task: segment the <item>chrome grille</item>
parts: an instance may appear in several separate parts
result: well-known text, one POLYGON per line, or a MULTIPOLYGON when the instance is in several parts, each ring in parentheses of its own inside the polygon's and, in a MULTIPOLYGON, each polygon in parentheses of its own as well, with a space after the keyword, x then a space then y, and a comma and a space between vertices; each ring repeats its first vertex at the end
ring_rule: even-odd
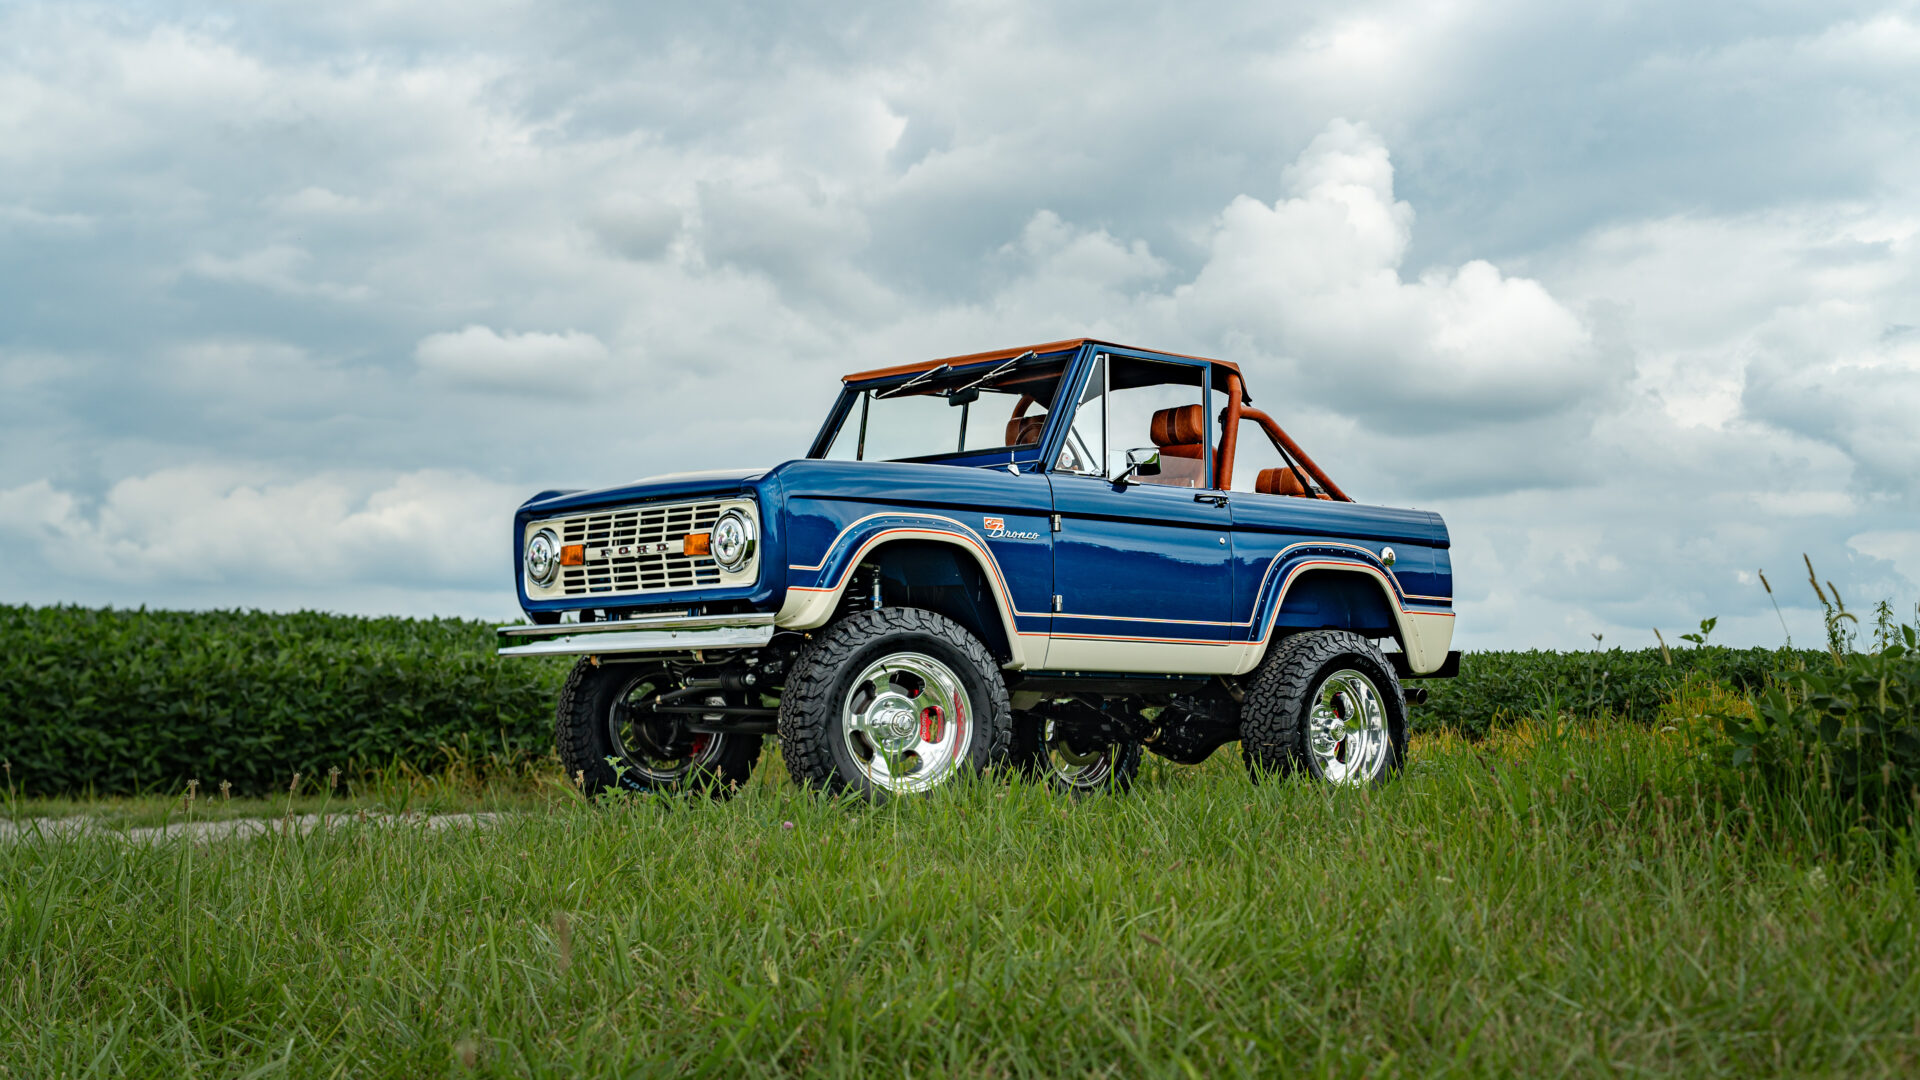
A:
POLYGON ((710 530, 725 505, 718 501, 642 507, 570 518, 556 522, 563 545, 583 544, 586 548, 584 565, 563 567, 559 583, 565 596, 642 593, 721 584, 721 569, 710 556, 689 557, 682 553, 682 540, 688 533, 710 530))

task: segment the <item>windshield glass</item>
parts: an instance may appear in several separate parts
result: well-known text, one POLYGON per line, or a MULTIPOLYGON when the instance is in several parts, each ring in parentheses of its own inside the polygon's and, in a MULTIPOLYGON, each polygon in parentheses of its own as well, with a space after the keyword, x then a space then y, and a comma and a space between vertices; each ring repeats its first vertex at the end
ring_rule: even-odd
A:
POLYGON ((939 369, 893 385, 861 391, 835 433, 824 456, 829 459, 884 461, 920 460, 963 453, 1037 446, 1065 366, 1064 359, 1041 363, 1030 358, 1022 362, 1008 361, 997 366, 975 365, 961 372, 939 369))

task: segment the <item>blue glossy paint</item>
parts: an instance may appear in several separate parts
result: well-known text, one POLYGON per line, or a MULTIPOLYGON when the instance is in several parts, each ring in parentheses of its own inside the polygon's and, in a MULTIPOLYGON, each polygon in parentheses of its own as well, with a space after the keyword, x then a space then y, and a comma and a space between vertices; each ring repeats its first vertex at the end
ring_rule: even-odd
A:
POLYGON ((1196 501, 1194 489, 1141 484, 1117 486, 1102 478, 1062 474, 1052 475, 1055 510, 1062 516, 1062 529, 1055 542, 1054 576, 1064 616, 1056 621, 1055 634, 1221 643, 1229 639, 1232 569, 1231 510, 1196 501))
POLYGON ((1045 475, 1025 472, 1015 475, 1001 468, 957 469, 947 465, 803 460, 788 463, 776 471, 785 490, 789 535, 785 586, 793 588, 837 588, 863 547, 887 537, 932 531, 952 535, 987 558, 1012 599, 1019 633, 1046 633, 1050 624, 1052 574, 1051 491, 1045 475), (999 519, 998 536, 987 519, 999 519))
MULTIPOLYGON (((1401 611, 1451 611, 1451 576, 1447 556, 1448 534, 1439 516, 1429 512, 1252 493, 1232 493, 1230 504, 1234 514, 1235 578, 1235 621, 1247 624, 1257 639, 1276 622, 1281 592, 1290 578, 1316 566, 1344 564, 1378 571, 1393 587, 1392 601, 1401 611), (1389 569, 1379 558, 1382 549, 1395 548, 1396 564, 1389 569)), ((1281 625, 1310 625, 1312 619, 1295 619, 1281 625)))
MULTIPOLYGON (((1352 624, 1371 631, 1382 610, 1444 614, 1452 610, 1452 578, 1446 525, 1430 512, 1239 492, 1204 492, 1227 500, 1225 507, 1194 500, 1195 490, 1137 483, 1118 488, 1103 479, 1051 472, 1073 418, 1074 392, 1055 402, 1039 448, 966 454, 910 463, 793 460, 770 470, 678 475, 593 491, 543 493, 520 508, 513 525, 514 576, 520 582, 520 529, 531 518, 659 501, 743 495, 757 501, 762 522, 761 577, 754 585, 623 600, 633 605, 681 606, 719 600, 743 600, 756 610, 778 611, 789 589, 838 589, 863 552, 890 540, 941 534, 975 554, 1010 601, 1016 632, 1203 644, 1260 640, 1275 627, 1352 624), (1359 568, 1377 572, 1389 591, 1377 604, 1353 590, 1362 579, 1325 576, 1359 568), (1397 552, 1393 568, 1379 560, 1386 545, 1397 552), (1062 619, 1052 615, 1054 594, 1062 596, 1062 619), (1004 467, 1009 456, 1019 463, 1018 475, 1004 467), (1051 518, 1058 513, 1063 530, 1053 533, 1051 518)), ((1062 385, 1078 387, 1100 353, 1184 364, 1202 360, 1090 342, 1074 352, 1062 385)), ((836 402, 811 451, 822 453, 862 387, 905 381, 905 375, 849 385, 836 402)), ((588 599, 532 602, 520 591, 521 606, 530 611, 602 607, 622 600, 588 599)))
POLYGON ((1268 617, 1255 623, 1250 629, 1249 641, 1277 627, 1292 629, 1326 628, 1351 630, 1368 637, 1391 636, 1397 624, 1394 608, 1375 579, 1347 571, 1345 566, 1317 563, 1287 577, 1284 596, 1275 613, 1270 607, 1268 617))
POLYGON ((670 474, 600 489, 546 493, 529 500, 520 509, 525 517, 544 517, 567 513, 632 506, 672 499, 743 494, 754 490, 752 481, 767 476, 769 469, 742 469, 670 474))

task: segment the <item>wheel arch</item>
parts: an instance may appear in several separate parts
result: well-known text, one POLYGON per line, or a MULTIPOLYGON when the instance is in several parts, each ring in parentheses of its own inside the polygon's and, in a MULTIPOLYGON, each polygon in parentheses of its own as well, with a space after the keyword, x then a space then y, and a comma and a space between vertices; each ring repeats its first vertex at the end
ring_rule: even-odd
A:
POLYGON ((845 569, 833 586, 821 588, 790 587, 777 621, 783 629, 808 630, 824 625, 837 611, 858 567, 871 564, 880 567, 883 606, 916 606, 950 618, 981 640, 995 657, 1008 667, 1026 667, 1030 657, 1025 655, 1010 596, 1001 575, 977 541, 957 533, 928 529, 889 529, 865 540, 845 565, 845 569))
POLYGON ((1394 584, 1382 568, 1352 559, 1309 558, 1298 560, 1282 575, 1270 601, 1256 609, 1258 632, 1243 663, 1243 672, 1256 668, 1278 639, 1300 631, 1327 629, 1348 630, 1369 637, 1392 637, 1398 644, 1415 672, 1433 671, 1444 663, 1452 632, 1452 613, 1410 611, 1400 601, 1394 584))
POLYGON ((882 606, 908 606, 929 610, 951 619, 972 633, 1003 663, 1011 659, 1012 622, 993 589, 990 575, 977 554, 960 544, 927 539, 895 539, 875 545, 862 561, 880 567, 882 606))

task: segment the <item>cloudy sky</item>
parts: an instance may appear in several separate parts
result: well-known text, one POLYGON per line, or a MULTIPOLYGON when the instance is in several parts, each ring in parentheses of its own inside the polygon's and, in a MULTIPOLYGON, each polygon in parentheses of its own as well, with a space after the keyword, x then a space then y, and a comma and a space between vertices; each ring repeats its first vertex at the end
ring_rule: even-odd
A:
POLYGON ((1857 610, 1884 596, 1910 612, 1920 585, 1920 10, 1908 4, 1219 3, 573 4, 425 0, 219 5, 0 2, 0 601, 511 616, 507 519, 526 494, 693 467, 769 463, 802 453, 845 370, 1083 334, 1240 361, 1256 395, 1361 500, 1440 509, 1451 525, 1464 646, 1641 645, 1715 615, 1727 642, 1778 644, 1783 631, 1755 575, 1768 572, 1797 642, 1818 637, 1802 552, 1857 610))

